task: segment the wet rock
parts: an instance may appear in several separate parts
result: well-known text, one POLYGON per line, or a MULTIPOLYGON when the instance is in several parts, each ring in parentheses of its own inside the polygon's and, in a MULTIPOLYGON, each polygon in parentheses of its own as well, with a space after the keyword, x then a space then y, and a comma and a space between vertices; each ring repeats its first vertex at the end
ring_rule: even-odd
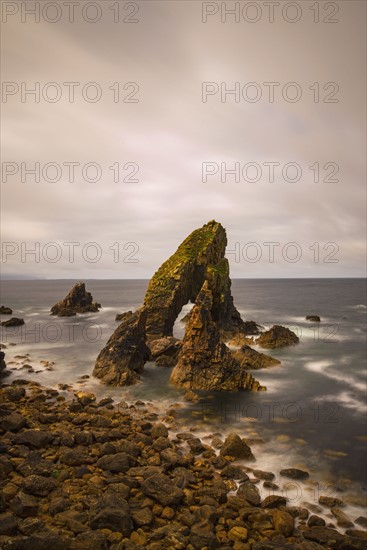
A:
POLYGON ((303 535, 306 539, 317 542, 322 545, 332 545, 333 543, 337 543, 343 541, 344 536, 340 533, 333 529, 325 527, 319 526, 314 527, 310 528, 303 531, 303 535))
POLYGON ((233 357, 239 362, 240 366, 246 369, 250 370, 254 370, 271 367, 276 365, 280 365, 282 363, 280 361, 268 355, 259 352, 255 350, 248 345, 244 345, 238 350, 232 352, 233 357))
POLYGON ((94 460, 83 447, 79 447, 74 449, 63 449, 60 455, 60 462, 69 466, 80 466, 84 464, 91 464, 94 460))
POLYGON ((305 471, 295 468, 285 468, 287 469, 283 469, 280 471, 280 475, 286 477, 297 480, 303 480, 308 478, 309 477, 309 473, 305 471))
POLYGON ((95 465, 103 470, 108 470, 108 471, 117 473, 120 472, 125 472, 130 468, 129 458, 127 454, 123 452, 121 452, 111 455, 104 456, 99 459, 95 465))
POLYGON ((366 529, 367 529, 367 517, 360 516, 353 522, 355 523, 359 525, 360 525, 366 529))
POLYGON ((293 533, 295 522, 294 524, 294 519, 287 511, 281 510, 275 509, 277 510, 269 510, 269 514, 271 514, 273 521, 274 529, 286 537, 290 537, 293 533))
POLYGON ((6 431, 18 432, 21 429, 26 426, 26 419, 21 415, 18 413, 14 412, 8 415, 0 421, 0 425, 3 430, 6 431))
POLYGON ((21 326, 25 324, 24 319, 20 318, 15 318, 15 317, 8 320, 1 322, 0 325, 4 327, 10 327, 21 326))
POLYGON ((242 497, 253 506, 259 506, 261 501, 260 493, 258 488, 253 484, 250 482, 245 482, 240 485, 237 491, 237 495, 242 497))
POLYGON ((10 512, 0 513, 0 535, 10 535, 14 534, 17 528, 17 523, 16 519, 13 514, 9 513, 10 512))
POLYGON ((149 477, 141 483, 141 488, 144 494, 155 499, 164 506, 170 506, 179 504, 184 497, 184 492, 173 484, 170 478, 163 474, 155 474, 149 477))
POLYGON ((198 455, 202 453, 206 450, 205 446, 204 446, 199 438, 193 438, 189 440, 188 441, 188 445, 193 454, 198 455))
POLYGON ((39 503, 38 499, 33 496, 20 491, 10 503, 10 508, 15 514, 21 518, 35 517, 38 513, 39 507, 39 503))
POLYGON ((90 524, 93 529, 108 529, 114 532, 116 531, 121 533, 125 536, 129 536, 133 528, 133 524, 130 513, 129 507, 126 501, 115 494, 104 494, 98 502, 91 508, 90 517, 90 524))
POLYGON ((223 445, 220 450, 220 456, 231 456, 235 458, 242 459, 246 459, 253 460, 254 458, 250 448, 238 435, 233 432, 226 437, 223 445))
POLYGON ((168 436, 168 430, 166 426, 162 423, 159 423, 154 425, 151 431, 151 437, 154 439, 161 437, 167 438, 168 436))
POLYGON ((194 403, 199 401, 200 399, 199 395, 191 390, 187 390, 184 395, 184 400, 188 402, 192 402, 194 403))
POLYGON ((94 303, 91 293, 87 292, 85 287, 85 283, 81 282, 75 284, 66 297, 51 308, 51 314, 61 316, 72 316, 77 313, 98 312, 101 304, 94 303))
POLYGON ((338 508, 331 508, 331 512, 337 520, 337 524, 339 527, 348 529, 349 528, 353 528, 354 526, 353 522, 351 520, 347 515, 347 514, 338 508))
POLYGON ((231 479, 237 480, 241 482, 248 481, 249 477, 240 466, 229 464, 222 469, 221 474, 224 477, 231 479))
POLYGON ((107 343, 98 356, 94 368, 93 375, 107 384, 124 386, 136 383, 140 378, 145 362, 150 356, 150 351, 145 342, 145 324, 146 314, 142 308, 134 313, 130 311, 124 314, 122 321, 110 338, 107 343))
POLYGON ((324 496, 323 495, 319 497, 319 503, 330 508, 339 508, 345 506, 344 502, 336 497, 332 497, 324 496))
POLYGON ((287 328, 280 325, 274 325, 271 329, 265 332, 261 333, 256 342, 260 347, 268 349, 274 349, 297 344, 300 341, 296 334, 287 328))
POLYGON ((53 478, 49 478, 37 475, 31 475, 26 478, 22 484, 23 490, 27 493, 36 496, 42 497, 47 496, 51 492, 57 487, 57 482, 53 478))
POLYGON ((8 375, 9 374, 7 370, 6 372, 5 354, 3 351, 0 351, 0 379, 8 375))
POLYGON ((311 515, 308 520, 306 524, 310 527, 321 526, 325 526, 326 524, 326 523, 324 519, 316 515, 311 515))
POLYGON ((206 548, 211 549, 219 547, 219 543, 216 537, 213 532, 211 527, 208 523, 203 521, 192 526, 189 539, 191 544, 195 550, 201 550, 202 548, 206 548))
POLYGON ((11 315, 13 313, 11 308, 7 307, 3 305, 1 306, 0 307, 0 315, 11 315))
POLYGON ((248 530, 244 527, 236 526, 231 528, 228 534, 228 538, 233 541, 236 542, 244 542, 247 540, 248 536, 248 530))
POLYGON ((317 323, 321 322, 320 316, 316 315, 307 315, 305 319, 308 321, 313 322, 319 322, 317 323))
POLYGON ((53 441, 53 437, 50 433, 43 430, 37 429, 29 429, 17 434, 14 438, 14 442, 19 445, 24 445, 38 449, 43 448, 47 446, 53 441))
POLYGON ((264 508, 278 508, 281 506, 285 506, 287 501, 288 500, 284 497, 280 495, 271 495, 267 497, 266 497, 262 503, 261 502, 261 507, 264 508))
POLYGON ((254 470, 253 471, 253 475, 257 478, 263 480, 269 481, 273 480, 275 476, 274 473, 264 471, 256 469, 254 470))

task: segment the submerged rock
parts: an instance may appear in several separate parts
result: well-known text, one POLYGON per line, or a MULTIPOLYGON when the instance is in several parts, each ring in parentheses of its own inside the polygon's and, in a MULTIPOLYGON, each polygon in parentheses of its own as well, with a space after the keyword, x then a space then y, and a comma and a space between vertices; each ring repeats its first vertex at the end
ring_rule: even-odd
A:
POLYGON ((73 316, 79 313, 98 312, 101 305, 98 303, 94 302, 91 293, 87 292, 85 287, 85 283, 79 282, 73 287, 64 299, 54 305, 51 309, 51 314, 62 317, 69 316, 73 316))
POLYGON ((145 363, 150 357, 150 351, 145 342, 145 312, 143 308, 133 313, 130 311, 125 313, 122 321, 110 338, 107 343, 98 356, 94 368, 93 375, 102 380, 104 383, 114 385, 130 385, 136 383, 139 379, 145 363))
POLYGON ((259 389, 260 385, 233 357, 229 349, 221 340, 219 324, 215 319, 215 313, 213 297, 213 293, 209 288, 209 282, 205 281, 197 298, 188 323, 181 350, 179 354, 177 363, 172 372, 170 382, 177 386, 189 389, 220 390, 259 389))
POLYGON ((236 351, 232 352, 233 357, 240 363, 241 367, 248 369, 260 369, 269 367, 281 364, 279 360, 265 354, 258 352, 249 346, 245 344, 241 349, 236 351))
POLYGON ((21 326, 25 324, 24 320, 20 318, 12 318, 8 320, 1 322, 1 326, 8 327, 21 326))
POLYGON ((0 307, 0 314, 7 315, 11 315, 12 313, 12 309, 3 305, 1 306, 0 307))
POLYGON ((305 319, 308 321, 315 322, 321 322, 320 316, 316 315, 307 315, 305 319))
POLYGON ((274 349, 282 347, 294 345, 299 343, 299 339, 296 334, 289 329, 280 325, 274 325, 271 329, 265 332, 261 333, 256 342, 260 347, 268 349, 274 349))

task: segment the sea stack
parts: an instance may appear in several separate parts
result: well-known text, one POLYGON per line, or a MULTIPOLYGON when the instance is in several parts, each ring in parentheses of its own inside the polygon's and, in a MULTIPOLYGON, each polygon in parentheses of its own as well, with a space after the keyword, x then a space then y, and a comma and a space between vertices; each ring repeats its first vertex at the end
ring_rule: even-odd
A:
POLYGON ((91 293, 87 292, 83 281, 75 284, 64 299, 54 305, 51 309, 51 314, 63 317, 73 316, 79 313, 98 312, 101 305, 98 303, 94 302, 91 293))
POLYGON ((136 317, 123 320, 97 358, 93 374, 107 383, 121 385, 131 384, 137 381, 142 370, 142 366, 147 358, 145 343, 153 350, 157 347, 154 342, 172 336, 174 323, 183 306, 189 302, 195 303, 187 325, 185 337, 181 348, 177 346, 177 363, 171 375, 171 382, 186 389, 216 389, 220 390, 261 389, 260 385, 232 356, 224 341, 237 335, 248 333, 248 326, 242 319, 233 302, 228 260, 224 257, 227 243, 226 231, 221 224, 213 220, 189 235, 170 258, 162 264, 149 282, 143 305, 139 310, 136 317))

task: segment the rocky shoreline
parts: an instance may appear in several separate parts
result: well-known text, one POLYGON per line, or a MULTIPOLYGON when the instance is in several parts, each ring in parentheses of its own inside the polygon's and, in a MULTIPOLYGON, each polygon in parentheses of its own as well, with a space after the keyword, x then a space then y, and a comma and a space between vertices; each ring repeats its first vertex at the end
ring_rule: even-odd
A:
MULTIPOLYGON (((319 504, 329 508, 334 519, 326 526, 323 517, 317 516, 317 507, 289 506, 284 496, 276 488, 274 474, 247 467, 245 461, 253 459, 251 443, 241 439, 240 434, 230 434, 225 438, 216 433, 198 439, 194 431, 176 433, 175 428, 175 409, 173 405, 161 415, 153 404, 140 401, 115 404, 110 397, 97 401, 92 393, 44 388, 35 382, 18 380, 0 389, 0 548, 7 550, 40 550, 52 547, 56 550, 153 549, 209 549, 214 548, 246 550, 286 549, 315 550, 319 548, 361 550, 367 546, 367 518, 348 518, 342 509, 344 502, 321 494, 319 504), (262 499, 260 487, 267 488, 268 496, 262 499)), ((290 479, 301 480, 309 474, 293 468, 280 472, 290 479)))

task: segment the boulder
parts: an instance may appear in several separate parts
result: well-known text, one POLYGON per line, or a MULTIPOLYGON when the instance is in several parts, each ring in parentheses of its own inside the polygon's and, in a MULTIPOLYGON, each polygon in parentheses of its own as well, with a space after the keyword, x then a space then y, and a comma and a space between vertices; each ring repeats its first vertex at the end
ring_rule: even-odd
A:
POLYGON ((90 526, 95 530, 109 529, 111 531, 121 533, 123 536, 128 537, 133 529, 133 524, 129 508, 127 502, 115 493, 105 493, 91 509, 90 514, 90 526))
POLYGON ((296 334, 289 329, 280 325, 275 325, 267 331, 261 333, 256 342, 260 347, 267 349, 275 349, 287 346, 295 345, 295 344, 299 343, 299 339, 296 334))
POLYGON ((81 282, 75 284, 64 299, 54 305, 51 309, 51 314, 62 317, 67 316, 72 316, 78 313, 98 312, 101 305, 94 302, 91 293, 87 292, 85 287, 85 283, 81 282))
POLYGON ((3 351, 0 351, 0 379, 10 374, 7 370, 6 372, 5 354, 3 351))
POLYGON ((183 490, 175 486, 169 477, 164 474, 154 474, 141 482, 141 489, 143 493, 157 501, 164 506, 178 505, 183 499, 185 494, 184 494, 183 490))
POLYGON ((24 320, 21 318, 16 318, 14 317, 10 319, 2 322, 1 321, 1 326, 6 327, 10 327, 21 326, 25 324, 24 320))
POLYGON ((257 351, 252 348, 248 345, 243 345, 240 350, 233 351, 232 354, 235 359, 239 362, 240 366, 248 370, 255 370, 270 367, 282 364, 279 360, 265 354, 257 351))
POLYGON ((307 315, 305 319, 308 321, 313 322, 319 322, 317 323, 321 322, 321 320, 319 316, 317 315, 307 315))
POLYGON ((3 305, 1 306, 0 307, 0 316, 1 314, 6 315, 11 315, 12 313, 12 309, 3 305))
POLYGON ((252 506, 260 506, 261 498, 259 490, 253 483, 249 482, 243 482, 239 487, 237 491, 237 495, 242 497, 252 506))
POLYGON ((220 456, 230 456, 239 459, 255 460, 250 447, 235 433, 231 432, 225 440, 223 445, 220 450, 220 456))
POLYGON ((122 321, 110 338, 107 343, 98 356, 94 368, 93 375, 100 379, 105 383, 117 386, 131 385, 137 382, 140 378, 146 360, 150 359, 150 351, 145 342, 145 321, 146 315, 144 309, 140 309, 133 313, 130 311, 124 314, 122 321))

